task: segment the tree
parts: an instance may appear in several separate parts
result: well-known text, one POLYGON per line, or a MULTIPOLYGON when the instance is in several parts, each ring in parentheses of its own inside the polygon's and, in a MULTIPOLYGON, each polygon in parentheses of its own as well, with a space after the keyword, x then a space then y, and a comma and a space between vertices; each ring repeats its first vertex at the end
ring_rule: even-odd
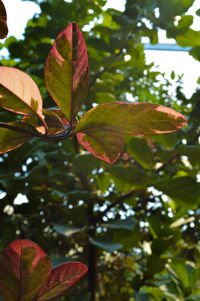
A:
MULTIPOLYGON (((74 18, 81 28, 93 20, 102 19, 102 24, 96 22, 90 30, 84 34, 89 56, 90 78, 89 93, 81 109, 79 118, 95 104, 117 101, 125 101, 129 92, 136 101, 152 102, 174 108, 188 118, 188 126, 174 133, 145 138, 132 137, 126 138, 125 151, 115 164, 111 166, 87 153, 79 145, 76 139, 50 142, 35 138, 21 147, 2 156, 1 189, 5 192, 0 203, 2 208, 1 219, 2 234, 1 239, 2 248, 17 237, 30 239, 41 245, 47 251, 55 265, 71 258, 88 264, 88 281, 77 288, 70 290, 62 300, 114 300, 174 300, 178 298, 182 300, 199 300, 199 264, 198 232, 199 218, 198 212, 199 194, 199 185, 197 178, 199 163, 198 129, 199 125, 199 91, 195 92, 191 99, 186 99, 178 86, 176 99, 171 99, 168 94, 169 82, 162 84, 156 79, 159 74, 151 71, 151 66, 146 65, 141 39, 145 34, 150 37, 152 43, 157 43, 157 28, 164 28, 179 41, 180 36, 189 31, 191 22, 182 22, 189 18, 184 15, 193 1, 168 1, 167 5, 153 1, 127 1, 124 13, 113 10, 102 11, 102 7, 105 1, 91 1, 86 4, 83 0, 67 3, 63 1, 40 1, 41 13, 28 22, 24 41, 16 41, 13 37, 4 41, 10 52, 10 60, 1 60, 2 65, 15 67, 28 72, 40 87, 46 108, 54 104, 46 91, 43 78, 43 65, 52 46, 52 41, 74 18), (20 192, 27 197, 26 202, 20 204, 15 198, 20 192), (179 25, 174 25, 174 18, 177 14, 182 16, 179 25), (161 16, 155 17, 155 10, 158 6, 161 16), (145 20, 150 20, 151 29, 145 20)), ((18 118, 2 109, 1 114, 1 121, 9 121, 18 118)))

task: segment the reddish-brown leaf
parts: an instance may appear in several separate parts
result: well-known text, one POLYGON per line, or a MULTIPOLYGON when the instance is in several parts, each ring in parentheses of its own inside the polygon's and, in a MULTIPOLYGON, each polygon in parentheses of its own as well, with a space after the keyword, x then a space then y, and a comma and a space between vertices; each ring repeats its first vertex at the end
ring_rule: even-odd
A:
POLYGON ((6 301, 31 301, 38 294, 40 289, 42 285, 48 278, 50 274, 51 264, 50 260, 41 248, 36 244, 28 240, 22 240, 18 239, 13 242, 5 249, 0 253, 0 293, 5 300, 6 301))
POLYGON ((65 291, 81 278, 87 271, 88 270, 86 266, 85 265, 78 262, 74 262, 72 263, 67 263, 57 267, 56 268, 52 270, 51 274, 47 282, 42 288, 40 292, 37 300, 40 301, 48 300, 57 296, 61 294, 65 291))
POLYGON ((82 35, 76 23, 72 23, 63 31, 62 31, 56 39, 50 52, 45 65, 45 79, 48 90, 54 100, 70 123, 72 123, 82 104, 87 94, 89 81, 89 72, 87 52, 86 46, 82 35))
POLYGON ((8 33, 7 21, 7 17, 5 7, 2 1, 3 0, 0 0, 0 39, 2 39, 6 38, 6 37, 8 33))

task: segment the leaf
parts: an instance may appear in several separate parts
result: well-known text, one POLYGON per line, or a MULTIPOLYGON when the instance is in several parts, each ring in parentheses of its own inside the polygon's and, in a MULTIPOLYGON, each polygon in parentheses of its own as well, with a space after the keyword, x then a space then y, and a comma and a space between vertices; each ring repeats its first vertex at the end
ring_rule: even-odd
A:
POLYGON ((22 240, 18 239, 13 242, 5 249, 0 253, 0 292, 3 298, 7 301, 25 301, 32 300, 38 293, 40 289, 43 282, 47 280, 50 274, 50 270, 51 266, 50 260, 41 248, 36 244, 28 240, 22 240))
POLYGON ((192 165, 195 165, 200 166, 200 159, 199 161, 200 155, 200 146, 198 145, 181 145, 180 147, 176 149, 177 154, 188 156, 188 158, 192 165))
POLYGON ((5 7, 2 1, 3 0, 0 0, 0 39, 2 39, 6 38, 6 37, 8 33, 7 21, 7 17, 5 7))
POLYGON ((74 234, 75 233, 82 231, 85 228, 81 227, 70 226, 60 225, 54 225, 54 230, 60 234, 64 235, 64 236, 68 237, 74 234))
POLYGON ((197 204, 200 199, 200 183, 197 183, 193 178, 187 177, 180 177, 178 178, 174 178, 158 183, 153 184, 156 189, 160 190, 171 197, 171 198, 180 203, 189 206, 193 206, 197 204))
POLYGON ((31 138, 34 136, 35 129, 30 125, 25 123, 19 122, 11 122, 7 123, 0 123, 0 153, 5 153, 19 147, 26 142, 31 138), (1 126, 10 126, 15 127, 22 131, 23 132, 18 132, 1 126))
POLYGON ((73 161, 74 165, 87 175, 91 173, 94 169, 99 167, 99 160, 98 160, 88 152, 84 152, 84 153, 77 154, 73 159, 73 161))
MULTIPOLYGON (((47 110, 43 110, 43 115, 48 128, 48 135, 55 135, 60 133, 69 128, 69 123, 64 117, 64 116, 60 110, 52 109, 45 109, 47 110)), ((30 124, 36 128, 39 133, 45 134, 46 131, 39 118, 35 115, 25 115, 22 121, 30 124)))
POLYGON ((48 300, 57 296, 61 294, 65 291, 81 278, 87 271, 88 270, 86 266, 85 265, 78 262, 75 262, 71 263, 66 263, 59 266, 52 270, 51 274, 47 282, 42 288, 40 292, 37 300, 40 301, 48 300))
POLYGON ((115 243, 111 241, 109 241, 103 237, 99 237, 95 238, 96 239, 90 237, 89 240, 89 242, 93 245, 105 250, 109 252, 114 252, 112 251, 118 250, 122 248, 122 245, 118 243, 115 243))
POLYGON ((9 67, 4 67, 0 66, 0 106, 8 110, 16 113, 25 115, 30 114, 36 114, 41 120, 46 129, 47 126, 44 120, 42 112, 42 100, 39 89, 34 81, 25 73, 15 68, 9 67))
POLYGON ((87 267, 81 263, 75 262, 62 264, 51 271, 51 262, 49 258, 39 246, 31 241, 18 239, 12 243, 0 253, 0 293, 6 301, 15 301, 46 300, 54 297, 62 293, 82 277, 87 271, 87 267))
POLYGON ((96 131, 93 136, 93 132, 88 135, 84 133, 77 133, 77 138, 80 144, 93 155, 98 158, 107 162, 108 163, 113 164, 119 157, 124 148, 124 144, 123 137, 120 135, 116 133, 112 133, 111 135, 104 135, 104 131, 96 131))
POLYGON ((153 167, 155 163, 155 161, 152 153, 150 148, 145 140, 145 139, 138 138, 134 137, 131 137, 128 141, 126 150, 132 155, 135 160, 145 168, 148 169, 153 167))
POLYGON ((186 120, 182 115, 171 109, 160 105, 148 103, 107 103, 105 104, 99 105, 89 111, 84 115, 75 129, 73 133, 78 133, 77 138, 82 145, 95 156, 111 164, 115 162, 123 150, 123 135, 140 136, 148 136, 171 132, 175 131, 185 125, 186 120))
POLYGON ((149 295, 147 293, 139 292, 140 293, 136 293, 135 296, 135 301, 150 301, 149 295))
POLYGON ((87 52, 86 46, 82 35, 77 24, 73 22, 63 31, 59 35, 56 39, 46 61, 45 68, 45 80, 47 88, 53 99, 59 107, 67 119, 71 124, 73 120, 80 108, 87 95, 89 79, 89 72, 87 52))
POLYGON ((108 222, 110 223, 105 223, 101 225, 104 226, 108 228, 117 229, 122 229, 133 230, 135 228, 136 222, 135 218, 134 218, 131 216, 123 220, 122 219, 118 219, 108 222))

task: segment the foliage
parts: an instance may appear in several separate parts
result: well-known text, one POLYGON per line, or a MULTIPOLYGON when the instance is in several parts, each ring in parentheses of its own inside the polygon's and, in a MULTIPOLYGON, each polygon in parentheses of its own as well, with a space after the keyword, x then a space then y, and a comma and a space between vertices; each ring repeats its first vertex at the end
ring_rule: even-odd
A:
MULTIPOLYGON (((87 152, 77 142, 76 135, 71 139, 64 140, 33 138, 19 148, 1 156, 0 187, 2 191, 0 204, 1 208, 0 219, 1 233, 0 244, 2 249, 17 237, 31 239, 43 247, 50 255, 53 266, 69 261, 82 261, 88 266, 88 280, 81 280, 57 300, 87 301, 91 300, 118 300, 122 301, 147 300, 169 301, 174 300, 199 300, 200 291, 199 286, 200 255, 199 240, 199 185, 198 178, 200 149, 198 144, 199 132, 200 94, 197 89, 189 100, 183 95, 179 85, 175 98, 168 93, 171 84, 159 73, 152 70, 152 65, 146 65, 141 37, 148 36, 152 43, 157 43, 157 32, 159 28, 165 29, 169 36, 177 23, 174 18, 178 15, 186 21, 185 14, 194 1, 131 1, 127 0, 124 13, 110 8, 104 12, 103 7, 106 1, 98 0, 65 2, 61 0, 37 1, 42 11, 28 22, 23 41, 18 41, 13 37, 7 38, 3 45, 9 49, 10 60, 2 58, 1 63, 3 67, 14 67, 28 73, 37 84, 47 111, 55 105, 46 90, 44 82, 44 63, 53 45, 53 41, 74 19, 78 23, 87 46, 90 71, 90 78, 88 94, 77 115, 78 127, 85 124, 85 118, 90 118, 90 112, 98 113, 101 108, 114 105, 116 100, 125 106, 130 96, 134 102, 166 106, 175 109, 187 118, 189 124, 177 132, 154 136, 136 137, 124 135, 124 150, 114 165, 110 165, 87 152), (90 24, 89 30, 84 26, 90 24), (25 199, 19 198, 20 193, 25 199)), ((20 123, 19 115, 2 109, 0 113, 1 122, 20 123)), ((189 30, 191 22, 188 17, 181 34, 181 27, 178 35, 174 34, 174 38, 189 30)), ((194 46, 197 58, 199 53, 198 47, 194 46)), ((116 125, 117 121, 116 117, 110 120, 116 125)), ((50 135, 55 135, 54 128, 50 135)))

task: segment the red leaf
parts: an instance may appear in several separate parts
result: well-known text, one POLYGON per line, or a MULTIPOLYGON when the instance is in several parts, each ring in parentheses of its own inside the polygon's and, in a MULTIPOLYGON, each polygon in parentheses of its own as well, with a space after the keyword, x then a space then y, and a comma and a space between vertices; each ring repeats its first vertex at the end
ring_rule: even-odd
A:
POLYGON ((6 37, 8 33, 7 21, 7 17, 5 7, 2 1, 3 0, 0 0, 0 39, 2 39, 6 38, 6 37))
POLYGON ((39 294, 39 296, 37 300, 40 301, 48 300, 57 296, 61 294, 65 291, 81 278, 87 271, 88 270, 86 266, 78 262, 75 262, 71 263, 67 263, 59 266, 52 270, 51 274, 47 282, 42 288, 39 294))
POLYGON ((76 23, 72 23, 63 31, 62 31, 56 39, 46 61, 45 68, 45 79, 48 91, 67 119, 72 123, 75 116, 78 112, 87 94, 89 81, 89 72, 87 50, 83 37, 76 23))
POLYGON ((36 244, 28 240, 22 240, 18 239, 13 242, 5 249, 0 253, 0 292, 3 297, 6 301, 27 301, 31 300, 38 294, 40 289, 42 285, 48 278, 50 273, 51 263, 48 257, 40 247, 36 244))
POLYGON ((50 272, 51 268, 51 263, 49 258, 41 248, 36 244, 28 240, 24 240, 18 239, 10 244, 7 248, 0 252, 0 293, 5 300, 6 301, 28 301, 47 300, 61 294, 83 276, 87 271, 87 267, 80 263, 67 263, 59 266, 50 272))

